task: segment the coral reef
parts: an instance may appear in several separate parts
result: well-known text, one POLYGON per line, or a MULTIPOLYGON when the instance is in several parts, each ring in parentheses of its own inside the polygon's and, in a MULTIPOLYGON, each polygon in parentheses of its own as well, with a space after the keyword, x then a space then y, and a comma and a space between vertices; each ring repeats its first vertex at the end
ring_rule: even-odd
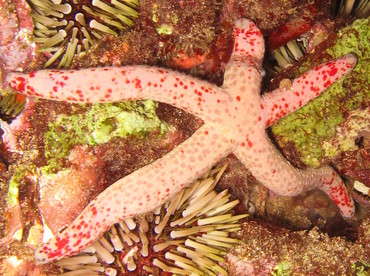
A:
POLYGON ((366 275, 369 271, 369 262, 370 250, 368 245, 370 236, 369 229, 369 219, 366 219, 358 229, 358 236, 356 242, 351 242, 341 237, 331 237, 321 232, 316 228, 308 231, 300 231, 294 232, 265 223, 253 221, 249 221, 242 227, 242 231, 238 232, 237 237, 241 239, 242 243, 233 248, 226 257, 228 261, 225 265, 229 268, 230 275, 265 275, 269 273, 273 275, 328 275, 333 274, 356 275, 366 275))
MULTIPOLYGON (((353 220, 343 220, 325 194, 315 190, 293 198, 278 196, 264 188, 234 155, 227 156, 228 167, 215 188, 218 192, 227 189, 242 202, 245 211, 253 215, 233 237, 245 240, 228 254, 226 260, 222 265, 229 275, 288 274, 329 273, 365 275, 369 272, 368 232, 369 198, 368 194, 369 166, 368 104, 369 92, 366 88, 368 43, 362 39, 368 35, 366 1, 256 1, 252 0, 234 1, 193 1, 188 5, 183 1, 144 0, 137 6, 138 16, 131 28, 116 35, 102 35, 86 53, 74 56, 70 67, 76 69, 90 67, 130 64, 159 65, 183 71, 221 85, 225 66, 230 57, 232 47, 231 24, 235 18, 246 17, 256 22, 268 43, 264 66, 267 73, 264 78, 262 92, 279 87, 289 88, 289 82, 280 80, 293 78, 310 67, 346 53, 355 52, 359 58, 361 70, 351 74, 343 83, 350 97, 345 98, 341 87, 334 92, 340 102, 328 98, 322 103, 317 101, 311 113, 304 113, 301 121, 305 124, 309 118, 324 119, 321 125, 329 130, 330 136, 322 139, 327 134, 314 127, 318 121, 308 123, 313 126, 310 140, 303 142, 291 132, 289 124, 283 124, 275 138, 285 157, 297 167, 314 166, 331 163, 345 180, 359 208, 353 220), (286 50, 291 59, 283 70, 269 70, 277 64, 271 61, 271 51, 281 45, 279 50, 284 59, 286 50), (316 151, 311 157, 307 146, 312 140, 316 151), (308 229, 314 226, 319 227, 309 232, 295 232, 291 229, 308 229), (321 230, 340 237, 326 236, 321 230), (300 52, 291 54, 299 44, 300 52), (281 229, 275 225, 282 225, 291 230, 281 229), (292 38, 289 47, 284 44, 292 38), (284 136, 285 127, 290 134, 284 136), (274 224, 265 224, 266 219, 274 224), (324 105, 325 113, 320 112, 324 105)), ((159 103, 145 111, 130 108, 131 103, 90 106, 37 100, 29 110, 11 124, 16 107, 13 94, 1 97, 1 127, 7 131, 3 137, 7 142, 2 144, 0 170, 0 207, 0 228, 3 245, 0 249, 0 273, 13 275, 27 272, 31 275, 49 275, 61 273, 54 265, 35 266, 33 253, 35 248, 48 233, 40 214, 40 178, 59 179, 64 183, 68 183, 68 173, 75 170, 70 176, 78 183, 81 176, 91 177, 67 158, 77 147, 71 140, 76 136, 86 143, 83 130, 89 128, 87 151, 98 157, 100 183, 98 188, 86 193, 96 193, 123 177, 163 156, 190 136, 203 124, 201 120, 184 111, 159 103), (117 115, 130 113, 134 118, 143 115, 144 121, 153 119, 159 127, 133 136, 124 131, 109 137, 106 132, 116 128, 116 118, 109 115, 110 111, 117 115), (45 158, 45 135, 49 132, 49 145, 60 142, 63 136, 69 141, 60 158, 45 158), (98 130, 91 122, 95 117, 100 121, 98 130), (107 120, 99 119, 99 112, 106 115, 107 120), (75 126, 68 137, 71 124, 75 126), (160 133, 164 125, 167 132, 160 133)), ((2 41, 0 62, 3 82, 10 70, 40 70, 51 55, 42 51, 31 56, 35 46, 30 38, 32 26, 30 10, 25 1, 0 1, 3 8, 0 12, 2 22, 0 35, 7 35, 2 41), (20 61, 10 63, 4 59, 16 58, 20 61)), ((64 192, 63 185, 55 184, 55 191, 64 192)), ((82 198, 84 193, 77 188, 74 195, 82 198)), ((57 232, 61 228, 50 221, 53 231, 57 232)), ((159 268, 148 264, 153 273, 159 273, 159 268)), ((43 201, 51 198, 48 192, 44 193, 43 201)), ((47 155, 51 157, 53 147, 48 147, 47 155)), ((61 216, 66 209, 60 208, 57 215, 61 216)), ((50 67, 56 67, 59 63, 55 62, 50 67)))
POLYGON ((246 19, 237 19, 234 24, 234 50, 226 68, 223 87, 218 87, 200 80, 163 68, 139 66, 93 68, 75 71, 45 70, 25 74, 13 73, 8 76, 9 86, 26 95, 62 101, 90 103, 134 99, 140 100, 148 98, 173 105, 197 115, 203 119, 204 125, 199 129, 186 141, 177 147, 168 155, 116 182, 94 199, 69 227, 60 234, 40 247, 36 253, 36 258, 43 262, 48 262, 77 252, 93 242, 108 227, 119 220, 147 211, 163 202, 227 154, 234 153, 267 188, 281 195, 292 196, 317 188, 325 192, 335 203, 344 217, 351 217, 354 213, 354 205, 340 177, 329 166, 315 170, 309 169, 300 171, 284 160, 268 139, 264 128, 269 126, 282 117, 298 109, 314 98, 352 70, 356 64, 356 57, 351 53, 339 59, 319 65, 292 81, 289 88, 280 88, 260 98, 261 68, 264 46, 261 32, 254 23, 246 19), (77 234, 85 223, 88 233, 82 236, 77 234), (106 206, 107 201, 116 203, 107 211, 106 206), (207 145, 213 142, 215 148, 212 152, 207 145), (249 104, 250 112, 244 112, 243 107, 249 104), (153 193, 148 194, 148 189, 154 185, 153 193), (243 82, 247 82, 251 85, 247 88, 243 82), (140 195, 132 197, 132 193, 140 195))

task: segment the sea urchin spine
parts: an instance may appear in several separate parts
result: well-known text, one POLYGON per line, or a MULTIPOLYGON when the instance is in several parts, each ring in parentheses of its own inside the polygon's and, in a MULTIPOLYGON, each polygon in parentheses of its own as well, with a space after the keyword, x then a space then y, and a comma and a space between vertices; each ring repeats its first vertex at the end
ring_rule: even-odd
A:
POLYGON ((2 95, 0 93, 0 120, 6 121, 9 122, 15 118, 15 117, 21 113, 24 108, 25 104, 25 99, 24 95, 13 93, 9 93, 7 92, 2 95))
POLYGON ((138 0, 100 0, 84 1, 48 0, 44 1, 38 0, 27 0, 32 9, 31 15, 34 21, 34 41, 42 45, 37 51, 51 53, 53 54, 46 63, 45 67, 52 65, 56 60, 60 59, 58 68, 65 67, 69 67, 75 54, 78 54, 87 50, 106 34, 116 35, 121 31, 133 25, 133 19, 137 17, 137 10, 138 0))
POLYGON ((90 275, 94 273, 104 273, 108 275, 114 275, 131 271, 149 273, 153 274, 158 269, 178 275, 227 275, 227 272, 217 263, 223 261, 227 250, 237 243, 237 239, 229 237, 230 233, 241 229, 238 221, 246 216, 245 214, 239 215, 233 215, 231 210, 240 203, 236 200, 230 201, 230 195, 227 190, 218 193, 213 189, 227 167, 226 166, 214 168, 202 178, 189 187, 182 190, 170 201, 157 208, 154 212, 134 218, 127 219, 115 225, 98 240, 78 255, 54 263, 62 268, 66 275, 79 275, 84 272, 90 275))

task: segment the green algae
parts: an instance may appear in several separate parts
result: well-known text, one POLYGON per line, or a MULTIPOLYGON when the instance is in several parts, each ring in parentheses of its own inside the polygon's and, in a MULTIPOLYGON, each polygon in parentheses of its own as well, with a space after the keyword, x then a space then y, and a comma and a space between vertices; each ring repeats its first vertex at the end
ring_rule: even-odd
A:
MULTIPOLYGON (((326 50, 326 53, 334 59, 338 58, 348 53, 355 53, 358 59, 358 63, 351 73, 344 78, 333 85, 319 97, 314 100, 302 108, 276 123, 272 128, 273 133, 283 148, 285 144, 293 142, 300 153, 302 161, 309 166, 319 167, 324 157, 328 156, 327 145, 331 144, 336 131, 336 127, 345 120, 345 113, 359 108, 369 103, 369 91, 370 76, 368 73, 370 70, 370 45, 368 39, 370 36, 370 23, 368 18, 355 20, 352 25, 346 27, 339 31, 338 37, 333 46, 326 50)), ((301 66, 298 72, 302 73, 315 66, 307 62, 301 66)), ((328 60, 321 60, 316 63, 322 63, 328 60)), ((334 158, 333 151, 329 155, 334 158)))
MULTIPOLYGON (((20 209, 19 194, 20 186, 24 180, 27 175, 30 175, 35 174, 35 167, 31 165, 16 165, 14 168, 14 172, 9 182, 6 201, 7 205, 6 210, 12 210, 16 205, 20 209)), ((23 235, 23 227, 16 231, 12 237, 12 240, 16 240, 19 241, 22 239, 23 235)))
POLYGON ((19 199, 18 201, 19 195, 19 185, 20 181, 24 178, 25 175, 24 171, 16 171, 13 175, 9 182, 9 185, 7 197, 7 201, 8 205, 13 206, 19 204, 19 199))
POLYGON ((48 128, 44 135, 45 145, 45 157, 48 158, 48 166, 43 168, 44 172, 54 171, 62 166, 63 159, 68 158, 71 149, 76 145, 85 145, 94 146, 108 142, 112 139, 117 138, 125 138, 131 135, 145 137, 149 132, 158 131, 159 134, 164 134, 168 129, 167 125, 160 120, 156 113, 157 103, 150 100, 139 102, 131 101, 115 103, 101 104, 94 104, 87 108, 87 111, 83 113, 70 115, 61 114, 53 121, 49 123, 48 128))
POLYGON ((22 164, 12 165, 11 168, 14 172, 12 176, 9 181, 9 185, 7 197, 7 203, 9 206, 18 205, 19 203, 19 185, 21 184, 22 180, 24 180, 27 175, 34 175, 36 170, 34 165, 26 163, 28 164, 22 164))
POLYGON ((368 273, 370 270, 370 263, 365 262, 367 261, 358 260, 358 261, 352 264, 352 269, 353 275, 360 276, 366 276, 370 275, 368 273))
POLYGON ((274 276, 287 276, 291 275, 291 271, 293 267, 293 264, 288 260, 284 260, 277 264, 271 274, 274 276))

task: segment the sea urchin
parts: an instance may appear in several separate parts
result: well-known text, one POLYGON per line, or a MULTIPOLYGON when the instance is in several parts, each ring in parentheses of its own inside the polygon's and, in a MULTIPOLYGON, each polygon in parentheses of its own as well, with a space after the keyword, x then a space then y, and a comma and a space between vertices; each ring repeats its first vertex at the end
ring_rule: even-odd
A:
POLYGON ((137 10, 138 0, 93 0, 89 1, 65 0, 27 0, 32 9, 32 17, 34 21, 34 42, 42 44, 38 51, 41 52, 51 53, 52 55, 46 63, 44 67, 48 67, 60 58, 58 68, 65 67, 69 67, 75 54, 78 54, 89 49, 93 45, 105 34, 117 35, 120 31, 125 29, 133 24, 133 19, 137 17, 137 10))
POLYGON ((231 210, 240 203, 236 200, 230 201, 230 195, 227 190, 217 193, 214 188, 226 168, 226 165, 212 170, 199 180, 189 187, 182 190, 170 201, 156 209, 154 212, 125 220, 115 225, 98 240, 78 255, 61 260, 55 263, 61 268, 66 275, 100 275, 100 273, 108 275, 120 275, 134 271, 142 275, 148 274, 156 275, 159 271, 172 273, 176 275, 227 275, 227 272, 217 263, 223 261, 227 250, 237 243, 238 239, 230 238, 229 234, 240 229, 238 221, 248 215, 233 215, 231 210))
POLYGON ((9 122, 14 119, 17 115, 19 115, 24 108, 25 104, 25 97, 22 95, 14 93, 10 93, 6 91, 4 94, 0 94, 0 120, 4 121, 9 122))

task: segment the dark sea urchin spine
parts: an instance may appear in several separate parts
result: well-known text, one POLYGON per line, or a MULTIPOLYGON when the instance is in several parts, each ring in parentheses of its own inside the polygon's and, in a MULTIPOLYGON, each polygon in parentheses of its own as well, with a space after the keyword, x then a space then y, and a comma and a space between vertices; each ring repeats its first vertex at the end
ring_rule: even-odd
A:
POLYGON ((25 104, 25 97, 22 95, 14 93, 5 92, 2 96, 0 93, 0 119, 4 121, 9 122, 13 120, 17 115, 19 115, 24 108, 25 104))
POLYGON ((308 39, 304 33, 302 36, 296 39, 291 40, 286 44, 274 50, 273 50, 272 54, 277 64, 273 68, 274 74, 275 76, 275 72, 278 73, 284 69, 294 64, 301 58, 304 56, 307 49, 308 39))
POLYGON ((65 67, 69 67, 75 54, 78 54, 87 50, 106 34, 117 35, 121 31, 133 25, 133 21, 138 15, 136 9, 138 5, 138 0, 114 0, 108 1, 102 0, 82 1, 74 0, 70 1, 60 0, 27 0, 32 9, 31 15, 34 21, 34 41, 40 44, 39 52, 51 53, 51 56, 44 66, 48 67, 59 59, 58 68, 65 67))
POLYGON ((78 255, 61 260, 56 263, 66 275, 80 275, 84 273, 89 275, 102 273, 106 275, 119 275, 130 272, 155 275, 155 270, 167 272, 179 275, 227 275, 226 271, 217 263, 224 261, 224 257, 228 249, 234 246, 240 240, 230 237, 230 233, 240 230, 239 220, 248 215, 232 215, 232 209, 239 204, 238 200, 231 200, 227 190, 217 193, 214 188, 227 166, 213 169, 201 179, 189 187, 182 190, 170 201, 161 206, 151 213, 137 217, 127 219, 115 225, 98 240, 78 255))
POLYGON ((338 1, 333 1, 333 14, 336 16, 349 16, 362 17, 362 16, 366 17, 370 11, 370 1, 368 0, 336 0, 338 1))
MULTIPOLYGON (((309 52, 313 50, 311 45, 309 47, 310 39, 312 39, 312 34, 309 32, 303 34, 297 38, 289 41, 284 45, 277 48, 272 51, 273 63, 268 65, 267 70, 274 76, 290 66, 297 64, 297 62, 309 52)), ((370 0, 338 0, 332 2, 331 7, 332 17, 348 17, 357 18, 369 16, 370 10, 370 0)), ((322 38, 318 35, 315 42, 316 46, 322 38)))

